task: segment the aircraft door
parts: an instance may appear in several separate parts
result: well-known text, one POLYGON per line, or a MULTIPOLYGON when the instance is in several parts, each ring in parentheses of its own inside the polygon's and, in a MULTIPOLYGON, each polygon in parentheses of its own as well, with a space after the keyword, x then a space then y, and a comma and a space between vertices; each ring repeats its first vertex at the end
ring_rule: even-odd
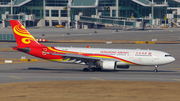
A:
POLYGON ((159 53, 157 52, 155 52, 154 57, 154 59, 159 59, 159 53))
POLYGON ((133 59, 134 57, 134 52, 130 52, 129 57, 129 58, 133 59))

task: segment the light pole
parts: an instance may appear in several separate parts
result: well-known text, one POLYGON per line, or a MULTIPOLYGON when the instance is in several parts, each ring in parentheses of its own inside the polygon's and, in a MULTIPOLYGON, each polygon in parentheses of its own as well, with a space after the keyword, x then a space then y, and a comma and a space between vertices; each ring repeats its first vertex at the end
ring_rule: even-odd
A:
POLYGON ((152 15, 151 13, 152 17, 152 24, 151 28, 153 28, 153 15, 154 17, 153 10, 154 0, 152 0, 152 15))
POLYGON ((13 4, 12 0, 11 1, 11 15, 13 15, 13 4))
POLYGON ((68 21, 67 28, 71 29, 70 28, 70 24, 71 20, 70 15, 70 9, 72 8, 68 7, 67 8, 68 17, 68 21))
POLYGON ((166 13, 164 14, 165 24, 165 29, 166 27, 166 19, 167 21, 166 13))

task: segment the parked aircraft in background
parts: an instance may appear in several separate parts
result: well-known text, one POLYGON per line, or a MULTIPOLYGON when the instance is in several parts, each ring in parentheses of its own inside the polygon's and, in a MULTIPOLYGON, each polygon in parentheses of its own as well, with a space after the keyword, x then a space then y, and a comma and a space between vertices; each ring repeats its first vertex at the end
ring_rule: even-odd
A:
POLYGON ((11 20, 10 22, 16 39, 17 45, 18 46, 13 47, 13 49, 32 55, 37 57, 51 61, 59 62, 72 63, 88 65, 88 68, 84 68, 83 71, 93 71, 98 70, 96 71, 105 70, 114 70, 117 68, 123 68, 128 69, 130 65, 131 66, 155 66, 155 67, 154 71, 157 72, 157 66, 167 64, 172 62, 176 59, 169 54, 165 52, 154 50, 124 49, 114 49, 94 48, 90 48, 89 46, 86 48, 63 47, 48 47, 39 43, 36 40, 26 29, 19 21, 15 20, 11 20))

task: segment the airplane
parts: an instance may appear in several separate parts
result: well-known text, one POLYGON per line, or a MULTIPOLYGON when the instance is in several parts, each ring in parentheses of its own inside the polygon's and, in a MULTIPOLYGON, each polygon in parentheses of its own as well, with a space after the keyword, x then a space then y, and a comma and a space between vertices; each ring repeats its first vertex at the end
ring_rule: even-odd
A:
POLYGON ((161 51, 156 50, 152 50, 146 49, 148 50, 132 49, 119 49, 91 48, 88 46, 85 48, 64 47, 48 47, 38 42, 22 24, 17 20, 10 20, 11 26, 16 39, 17 44, 18 45, 13 47, 13 49, 26 53, 30 55, 44 59, 51 61, 63 63, 72 63, 86 65, 88 66, 82 70, 85 72, 89 72, 105 70, 115 70, 118 68, 129 69, 130 66, 153 66, 155 67, 154 72, 158 72, 157 68, 158 66, 168 64, 176 60, 175 59, 174 57, 173 57, 168 53, 161 51))

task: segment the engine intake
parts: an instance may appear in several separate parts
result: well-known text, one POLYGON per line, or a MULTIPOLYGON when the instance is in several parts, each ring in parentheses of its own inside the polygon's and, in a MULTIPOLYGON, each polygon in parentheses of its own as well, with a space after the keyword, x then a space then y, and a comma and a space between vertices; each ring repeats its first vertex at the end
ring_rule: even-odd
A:
POLYGON ((116 68, 116 62, 114 61, 101 61, 100 63, 100 67, 105 70, 115 70, 116 68))

